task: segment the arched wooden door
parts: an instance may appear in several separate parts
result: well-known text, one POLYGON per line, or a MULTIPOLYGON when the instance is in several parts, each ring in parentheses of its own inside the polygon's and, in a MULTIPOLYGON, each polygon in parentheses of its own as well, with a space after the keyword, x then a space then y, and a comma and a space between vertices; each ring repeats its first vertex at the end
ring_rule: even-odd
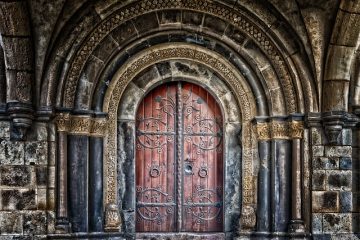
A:
POLYGON ((221 110, 213 97, 204 89, 194 84, 183 82, 172 82, 160 86, 151 91, 142 101, 137 111, 136 154, 136 231, 141 232, 220 232, 223 228, 223 127, 221 110))

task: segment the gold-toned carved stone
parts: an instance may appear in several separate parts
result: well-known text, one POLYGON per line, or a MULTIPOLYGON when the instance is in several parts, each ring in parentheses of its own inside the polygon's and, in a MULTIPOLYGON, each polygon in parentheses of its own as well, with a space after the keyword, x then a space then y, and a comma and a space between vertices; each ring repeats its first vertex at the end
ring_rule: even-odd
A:
POLYGON ((60 113, 56 116, 55 120, 57 129, 57 131, 61 132, 65 132, 69 131, 70 125, 70 114, 68 113, 60 113))
POLYGON ((99 137, 103 137, 105 135, 106 129, 106 125, 107 123, 105 118, 94 118, 96 119, 92 119, 92 124, 90 134, 92 136, 99 137))
MULTIPOLYGON (((218 73, 230 86, 235 94, 239 104, 242 106, 241 111, 244 124, 242 129, 244 154, 243 157, 244 167, 243 178, 253 176, 253 161, 254 155, 252 151, 254 147, 252 140, 254 136, 251 130, 251 125, 250 120, 254 117, 256 106, 249 87, 244 81, 241 81, 242 77, 235 67, 225 60, 218 54, 201 47, 183 43, 178 43, 176 49, 170 44, 162 44, 149 48, 133 57, 118 70, 110 84, 106 93, 103 106, 103 112, 108 113, 108 122, 107 126, 108 130, 104 142, 104 167, 105 183, 104 187, 105 195, 105 203, 116 202, 117 194, 117 182, 116 184, 117 175, 116 171, 117 167, 117 152, 116 148, 117 144, 117 135, 115 129, 117 129, 117 116, 118 106, 124 90, 131 80, 144 69, 158 62, 179 58, 189 60, 206 65, 218 73)), ((250 185, 254 187, 244 190, 247 196, 243 202, 243 206, 247 204, 254 204, 256 191, 254 185, 250 185)))
POLYGON ((289 139, 289 127, 288 122, 272 122, 271 125, 271 135, 272 139, 289 139))
POLYGON ((270 128, 269 123, 258 123, 257 125, 256 123, 256 128, 257 132, 258 140, 262 141, 266 140, 270 140, 271 139, 270 128))
POLYGON ((92 121, 91 117, 87 116, 72 116, 71 119, 70 124, 70 128, 69 133, 75 135, 90 135, 91 125, 92 125, 92 121))
POLYGON ((242 229, 246 229, 250 230, 255 227, 256 221, 256 217, 255 210, 253 206, 245 206, 242 208, 241 217, 241 225, 242 229))
POLYGON ((65 84, 64 106, 68 107, 72 107, 74 103, 76 89, 80 74, 88 58, 97 46, 110 32, 121 24, 132 18, 154 10, 186 8, 203 12, 219 17, 229 22, 249 35, 261 48, 265 53, 269 56, 278 75, 285 95, 288 113, 296 112, 296 99, 294 87, 291 78, 288 67, 280 51, 273 42, 261 28, 236 9, 232 9, 219 3, 202 0, 195 1, 183 1, 179 2, 174 0, 164 0, 160 1, 147 2, 148 4, 141 2, 137 2, 128 5, 105 19, 89 34, 88 39, 80 48, 74 59, 70 67, 65 84))
POLYGON ((294 139, 298 138, 299 139, 303 138, 304 126, 304 125, 303 121, 293 121, 289 122, 290 137, 294 139))
POLYGON ((116 204, 109 204, 106 206, 105 215, 105 231, 110 232, 120 231, 118 230, 121 229, 122 222, 121 219, 118 209, 118 208, 116 204))

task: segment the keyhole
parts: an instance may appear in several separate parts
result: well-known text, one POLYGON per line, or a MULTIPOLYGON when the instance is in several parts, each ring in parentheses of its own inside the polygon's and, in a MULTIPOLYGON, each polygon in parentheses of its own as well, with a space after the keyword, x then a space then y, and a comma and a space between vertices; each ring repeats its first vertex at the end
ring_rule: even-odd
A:
POLYGON ((193 168, 192 170, 192 166, 190 164, 186 164, 185 167, 185 173, 189 175, 192 174, 193 168))

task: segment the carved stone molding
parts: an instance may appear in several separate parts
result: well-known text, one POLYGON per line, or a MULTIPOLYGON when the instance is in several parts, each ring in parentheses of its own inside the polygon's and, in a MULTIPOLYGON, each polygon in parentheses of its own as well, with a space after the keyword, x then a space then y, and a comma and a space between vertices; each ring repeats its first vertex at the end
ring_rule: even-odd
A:
POLYGON ((59 113, 55 119, 56 124, 57 128, 57 131, 62 132, 66 132, 73 135, 83 135, 99 137, 103 137, 105 133, 106 129, 106 123, 107 123, 105 118, 93 118, 89 116, 74 116, 67 113, 59 113))
POLYGON ((277 119, 278 117, 273 118, 271 117, 262 117, 256 118, 256 125, 257 137, 259 141, 264 141, 274 139, 296 139, 303 138, 304 126, 304 122, 296 118, 300 118, 296 115, 295 119, 292 115, 288 117, 280 117, 283 119, 277 119), (291 121, 287 121, 289 117, 291 121), (266 122, 270 120, 272 122, 266 122))
POLYGON ((290 123, 289 121, 289 125, 290 137, 293 139, 299 139, 303 138, 304 126, 304 122, 302 121, 291 121, 290 123))
POLYGON ((78 135, 90 135, 90 133, 92 121, 91 117, 87 116, 72 116, 71 119, 70 123, 70 127, 69 134, 78 135))
POLYGON ((115 204, 109 204, 106 206, 105 213, 105 231, 110 232, 120 231, 118 230, 121 229, 122 225, 122 223, 118 208, 119 207, 115 204))
POLYGON ((70 114, 68 113, 60 113, 56 116, 55 120, 57 128, 57 131, 62 132, 68 132, 70 127, 70 114))
POLYGON ((107 122, 105 118, 94 118, 96 119, 92 119, 92 124, 90 132, 90 135, 96 137, 103 137, 105 134, 106 130, 106 126, 107 122))
MULTIPOLYGON (((132 3, 115 12, 102 21, 89 35, 87 39, 80 48, 74 59, 70 67, 65 84, 64 106, 72 107, 74 103, 76 89, 81 72, 92 52, 97 46, 110 32, 123 23, 130 19, 155 10, 159 11, 163 9, 190 9, 196 11, 204 12, 218 17, 227 21, 243 31, 254 40, 257 45, 272 59, 273 65, 276 70, 285 95, 288 112, 291 113, 296 111, 296 99, 294 86, 292 82, 291 75, 285 60, 282 56, 281 52, 270 37, 263 30, 247 17, 242 10, 230 8, 217 2, 211 2, 202 0, 194 1, 160 0, 162 1, 141 1, 132 3)), ((308 92, 312 92, 309 88, 308 92)))
POLYGON ((271 135, 272 139, 289 139, 289 126, 288 122, 284 121, 274 121, 270 123, 271 129, 271 135))
POLYGON ((258 123, 256 124, 256 128, 257 132, 258 140, 263 141, 270 140, 271 138, 271 131, 269 123, 265 123, 266 122, 262 123, 258 123))

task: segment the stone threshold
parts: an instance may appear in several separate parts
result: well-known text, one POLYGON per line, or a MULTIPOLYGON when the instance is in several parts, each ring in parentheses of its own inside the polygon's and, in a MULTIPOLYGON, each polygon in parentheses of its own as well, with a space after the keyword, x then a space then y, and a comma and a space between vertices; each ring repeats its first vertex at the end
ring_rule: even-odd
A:
POLYGON ((223 233, 197 233, 185 232, 167 233, 163 232, 155 233, 151 232, 153 233, 137 233, 136 236, 136 240, 174 240, 172 239, 181 240, 225 240, 225 234, 223 233))

